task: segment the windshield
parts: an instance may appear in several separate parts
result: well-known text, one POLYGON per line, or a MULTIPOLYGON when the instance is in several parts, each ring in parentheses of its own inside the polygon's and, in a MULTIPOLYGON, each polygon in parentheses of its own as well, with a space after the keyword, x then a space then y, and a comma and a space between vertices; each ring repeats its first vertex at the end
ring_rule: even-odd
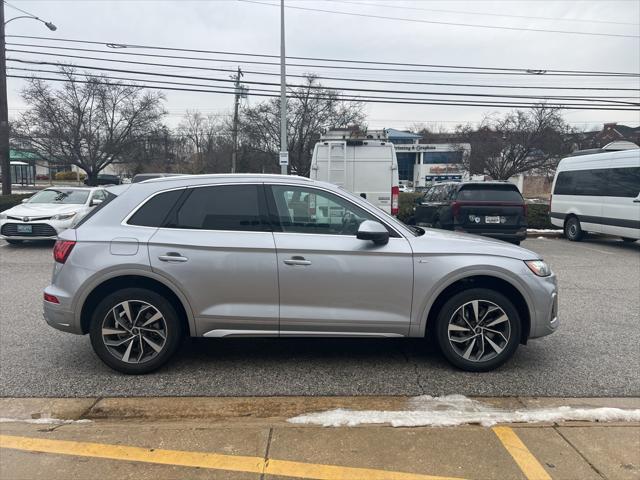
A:
POLYGON ((47 204, 85 204, 88 198, 89 191, 83 190, 55 189, 47 189, 37 193, 28 200, 28 203, 47 204))
POLYGON ((471 186, 464 186, 458 193, 457 200, 480 201, 513 202, 523 202, 523 199, 516 187, 492 185, 475 185, 471 186))

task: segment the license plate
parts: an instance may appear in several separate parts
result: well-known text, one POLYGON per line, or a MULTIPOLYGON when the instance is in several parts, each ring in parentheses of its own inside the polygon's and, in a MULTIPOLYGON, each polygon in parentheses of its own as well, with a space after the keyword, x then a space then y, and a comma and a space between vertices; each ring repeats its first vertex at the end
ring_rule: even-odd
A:
POLYGON ((485 216, 485 223, 490 224, 499 224, 500 222, 500 217, 498 216, 485 216))
POLYGON ((32 233, 32 225, 17 225, 17 233, 32 233))

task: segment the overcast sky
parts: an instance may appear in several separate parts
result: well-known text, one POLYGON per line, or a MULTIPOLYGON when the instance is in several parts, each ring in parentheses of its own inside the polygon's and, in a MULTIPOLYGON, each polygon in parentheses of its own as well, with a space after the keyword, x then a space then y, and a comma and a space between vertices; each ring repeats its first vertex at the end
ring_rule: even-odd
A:
MULTIPOLYGON (((631 38, 480 28, 352 16, 290 9, 286 11, 286 41, 287 55, 412 63, 516 68, 640 72, 640 0, 553 1, 383 0, 351 0, 344 2, 324 0, 286 0, 286 5, 408 19, 533 29, 562 30, 636 36, 631 38)), ((10 0, 9 3, 56 24, 59 30, 52 32, 36 21, 18 20, 8 25, 6 34, 22 35, 250 53, 279 54, 279 8, 232 0, 10 0)), ((331 76, 459 83, 617 87, 640 88, 640 78, 592 78, 473 75, 433 73, 399 73, 334 70, 315 70, 331 76)), ((497 110, 488 107, 368 104, 366 108, 369 127, 405 128, 421 122, 431 127, 453 128, 458 123, 479 121, 485 113, 497 110)), ((197 109, 207 114, 228 115, 232 107, 232 96, 223 94, 166 92, 169 125, 176 125, 187 109, 197 109)), ((639 112, 591 111, 565 111, 565 118, 579 128, 598 129, 603 122, 616 121, 634 126, 640 124, 639 112)), ((507 90, 395 85, 386 88, 445 92, 515 93, 507 90)), ((16 79, 8 79, 10 118, 25 107, 18 94, 25 83, 16 79)), ((149 71, 227 78, 229 73, 145 67, 149 71)), ((240 64, 244 69, 279 72, 278 66, 240 64)), ((60 42, 6 38, 8 42, 16 42, 63 46, 60 42)), ((216 68, 235 68, 238 64, 212 61, 206 65, 216 68)), ((277 77, 247 75, 244 79, 277 82, 277 77)), ((288 73, 309 73, 315 69, 289 66, 288 73)), ((8 52, 7 57, 40 58, 44 56, 8 52)), ((5 5, 5 19, 21 14, 5 5)), ((381 89, 380 84, 352 84, 348 85, 381 89)), ((591 92, 591 95, 621 95, 625 93, 591 92)), ((244 103, 255 104, 262 99, 251 97, 244 103)), ((573 94, 577 92, 545 91, 549 94, 573 94)), ((200 65, 204 63, 173 60, 185 64, 200 65)), ((107 58, 115 54, 87 54, 107 58)), ((150 59, 166 64, 172 60, 150 59)), ((279 3, 275 0, 258 0, 267 3, 279 3)), ((138 70, 144 67, 126 66, 138 70)))

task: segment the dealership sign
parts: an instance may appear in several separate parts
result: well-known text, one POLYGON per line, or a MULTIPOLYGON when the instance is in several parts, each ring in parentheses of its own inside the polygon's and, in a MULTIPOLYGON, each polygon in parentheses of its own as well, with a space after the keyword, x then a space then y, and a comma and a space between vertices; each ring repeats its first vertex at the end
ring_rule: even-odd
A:
POLYGON ((432 150, 436 150, 436 146, 434 145, 409 144, 411 145, 394 145, 396 151, 416 152, 420 152, 432 150))

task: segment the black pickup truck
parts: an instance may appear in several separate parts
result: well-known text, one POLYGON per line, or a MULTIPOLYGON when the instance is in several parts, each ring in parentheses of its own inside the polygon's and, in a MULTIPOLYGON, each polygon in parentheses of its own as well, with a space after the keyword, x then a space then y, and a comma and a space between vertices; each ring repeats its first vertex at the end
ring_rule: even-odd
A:
POLYGON ((417 200, 410 223, 417 225, 478 234, 500 239, 517 244, 526 238, 527 224, 527 206, 516 185, 509 182, 495 181, 485 181, 483 182, 444 182, 433 185, 417 200))

